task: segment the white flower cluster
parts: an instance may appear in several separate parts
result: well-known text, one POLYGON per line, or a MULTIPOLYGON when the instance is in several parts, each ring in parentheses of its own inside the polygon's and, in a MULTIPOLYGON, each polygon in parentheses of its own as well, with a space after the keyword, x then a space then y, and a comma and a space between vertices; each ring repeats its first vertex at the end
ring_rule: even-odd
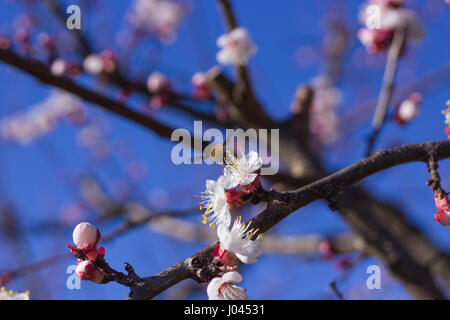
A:
POLYGON ((227 65, 247 65, 249 58, 255 54, 258 48, 252 43, 249 32, 244 28, 240 27, 230 31, 229 33, 220 36, 217 40, 217 44, 221 49, 217 54, 217 61, 222 64, 227 65))
POLYGON ((158 36, 159 40, 166 43, 173 41, 176 35, 176 30, 186 13, 186 8, 178 2, 171 0, 135 0, 133 3, 127 18, 133 26, 139 30, 150 32, 158 36))
POLYGON ((4 287, 1 287, 0 292, 0 300, 28 300, 30 299, 29 294, 30 296, 29 291, 28 291, 21 293, 11 291, 7 291, 4 287))
POLYGON ((262 159, 253 151, 246 155, 241 153, 240 157, 236 158, 230 154, 226 154, 224 173, 216 181, 206 180, 206 190, 203 194, 200 208, 205 210, 203 223, 211 221, 210 226, 217 225, 217 231, 219 243, 212 253, 215 260, 227 266, 231 266, 232 270, 219 277, 212 279, 208 286, 207 291, 210 300, 218 300, 247 299, 246 290, 233 284, 242 281, 242 276, 235 270, 239 261, 247 264, 256 263, 261 252, 259 245, 262 235, 258 234, 258 229, 249 229, 251 222, 247 223, 241 222, 241 217, 236 218, 231 228, 231 209, 237 208, 243 201, 242 196, 260 188, 259 175, 258 171, 262 165, 262 159))
POLYGON ((231 223, 231 216, 230 209, 235 205, 239 204, 241 192, 234 190, 238 185, 248 193, 259 186, 258 171, 262 165, 262 161, 256 152, 253 151, 246 155, 242 154, 238 159, 231 155, 226 155, 226 165, 224 169, 224 175, 220 176, 217 181, 211 180, 206 180, 206 191, 201 195, 202 200, 200 209, 205 209, 204 218, 204 223, 211 220, 211 226, 223 224, 228 228, 231 223))
POLYGON ((79 115, 82 111, 82 102, 74 96, 63 91, 55 90, 42 102, 31 106, 29 110, 23 113, 16 114, 3 119, 0 123, 0 135, 3 139, 15 141, 25 145, 31 143, 33 140, 46 134, 52 130, 61 118, 79 115))

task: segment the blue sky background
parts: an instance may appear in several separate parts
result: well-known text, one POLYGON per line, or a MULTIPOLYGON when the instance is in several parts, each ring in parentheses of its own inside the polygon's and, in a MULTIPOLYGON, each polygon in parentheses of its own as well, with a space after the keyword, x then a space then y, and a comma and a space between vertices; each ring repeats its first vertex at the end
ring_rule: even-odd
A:
MULTIPOLYGON (((326 33, 326 18, 332 12, 344 18, 352 33, 350 47, 345 57, 343 73, 339 85, 344 98, 338 109, 341 115, 351 112, 378 93, 384 69, 385 56, 370 57, 354 35, 359 26, 356 13, 364 1, 267 1, 233 1, 239 23, 250 31, 259 51, 249 64, 255 91, 272 116, 281 120, 289 115, 289 105, 297 86, 312 79, 323 70, 321 51, 323 38, 326 33), (317 54, 309 65, 299 62, 298 49, 305 45, 312 46, 317 54)), ((0 237, 0 271, 18 267, 17 257, 25 247, 29 262, 67 251, 66 243, 71 242, 72 227, 55 230, 34 228, 44 222, 54 220, 63 205, 79 198, 73 180, 77 174, 92 172, 107 186, 125 177, 123 169, 115 160, 96 164, 87 152, 76 146, 74 127, 63 123, 52 133, 26 147, 11 143, 0 142, 0 202, 13 204, 18 213, 27 244, 15 249, 0 237)), ((170 154, 173 144, 125 120, 99 111, 108 121, 107 141, 125 140, 136 158, 145 162, 149 173, 131 193, 136 198, 148 204, 149 194, 165 192, 168 198, 167 204, 161 196, 150 204, 153 208, 172 209, 192 208, 197 203, 193 196, 203 190, 205 178, 214 179, 220 174, 220 167, 191 165, 176 166, 171 163, 170 154)), ((143 44, 133 56, 130 63, 132 74, 148 75, 151 71, 158 70, 176 79, 174 86, 185 92, 190 92, 190 76, 197 71, 205 71, 215 64, 216 38, 224 32, 223 23, 214 1, 191 1, 192 9, 182 24, 176 42, 170 45, 143 44)), ((262 255, 258 264, 242 267, 243 283, 251 299, 336 299, 328 286, 329 282, 339 277, 342 271, 323 261, 305 261, 303 256, 262 255)), ((425 185, 427 170, 422 162, 393 168, 366 179, 363 183, 381 197, 401 204, 410 219, 440 246, 450 251, 449 230, 433 221, 434 206, 432 192, 425 185)), ((159 272, 203 248, 205 243, 184 242, 154 233, 145 226, 128 233, 106 245, 106 257, 111 266, 119 270, 125 261, 131 263, 139 275, 148 276, 159 272)), ((400 63, 397 82, 400 86, 450 62, 450 6, 446 6, 443 0, 406 1, 421 17, 427 35, 420 44, 410 48, 400 63)), ((127 295, 128 289, 114 283, 104 285, 82 282, 82 290, 67 290, 65 283, 67 278, 66 269, 76 259, 67 259, 30 276, 13 281, 7 287, 16 290, 30 289, 30 284, 38 284, 38 295, 31 291, 31 297, 41 299, 121 299, 127 295)), ((450 96, 449 83, 443 83, 439 88, 424 93, 423 107, 419 117, 413 123, 401 128, 391 123, 386 126, 377 147, 386 148, 394 145, 444 139, 444 120, 441 112, 450 96)), ((3 117, 43 100, 49 93, 49 88, 21 72, 0 64, 0 116, 3 117)), ((114 35, 125 26, 124 14, 131 1, 98 1, 98 6, 93 8, 82 7, 82 17, 87 20, 83 30, 98 50, 115 45, 114 35)), ((345 223, 323 203, 317 202, 303 208, 277 225, 272 232, 288 235, 318 233, 331 234, 347 230, 345 223)), ((346 280, 337 283, 345 297, 365 299, 410 299, 406 291, 382 269, 382 290, 366 289, 366 266, 379 263, 370 257, 353 269, 346 280)), ((324 154, 327 166, 333 172, 362 158, 372 114, 371 110, 364 113, 348 135, 324 154)), ((0 31, 9 32, 15 16, 25 11, 21 1, 0 0, 0 31)), ((170 111, 162 110, 158 117, 177 127, 193 128, 193 120, 180 117, 170 111)), ((450 161, 441 161, 440 170, 444 188, 450 190, 450 161)), ((57 21, 43 18, 49 15, 44 10, 36 12, 49 30, 57 30, 57 21)), ((120 224, 120 220, 98 226, 105 235, 120 224)), ((192 299, 207 299, 206 290, 201 290, 188 297, 192 299)), ((199 212, 188 219, 200 223, 202 216, 199 212)), ((88 78, 81 78, 85 85, 98 86, 88 78)), ((130 98, 130 103, 138 107, 143 101, 130 98)), ((86 212, 86 219, 95 220, 93 213, 86 212)), ((97 110, 95 106, 88 105, 89 110, 97 110)), ((66 4, 81 4, 78 0, 66 4)), ((162 293, 158 298, 169 297, 162 293)), ((233 70, 224 69, 231 75, 233 70)))

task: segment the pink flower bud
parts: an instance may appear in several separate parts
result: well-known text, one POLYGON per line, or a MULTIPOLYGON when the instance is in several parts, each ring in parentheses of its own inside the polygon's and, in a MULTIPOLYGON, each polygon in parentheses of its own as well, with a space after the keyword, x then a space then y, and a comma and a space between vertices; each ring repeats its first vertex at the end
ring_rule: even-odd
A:
POLYGON ((82 222, 76 226, 73 232, 73 239, 74 243, 79 247, 77 248, 82 248, 95 247, 100 239, 100 233, 98 229, 93 225, 87 222, 82 222))
POLYGON ((11 272, 3 272, 5 273, 0 273, 0 288, 8 283, 14 278, 14 274, 11 272))
POLYGON ((445 133, 448 137, 450 140, 450 126, 446 126, 444 130, 445 133))
POLYGON ((83 260, 78 260, 77 262, 77 266, 75 270, 76 275, 81 279, 83 280, 87 280, 92 281, 97 283, 101 283, 104 277, 104 273, 96 268, 93 262, 89 260, 81 261, 83 260))
POLYGON ((154 72, 149 75, 149 76, 147 80, 147 88, 153 93, 158 93, 166 90, 170 87, 170 83, 166 76, 159 72, 154 72))
POLYGON ((193 95, 194 98, 201 100, 205 100, 209 98, 210 94, 209 90, 207 86, 207 78, 206 74, 201 72, 198 72, 193 75, 191 79, 191 83, 194 88, 193 95))
POLYGON ((231 251, 225 249, 224 246, 219 243, 214 249, 212 253, 216 260, 225 265, 229 266, 233 266, 238 264, 239 260, 235 253, 231 251))
POLYGON ((232 190, 226 190, 225 193, 226 201, 229 206, 230 209, 236 209, 240 207, 243 201, 242 199, 242 195, 245 193, 242 191, 241 191, 234 189, 230 189, 232 190))
POLYGON ((10 41, 8 37, 4 36, 0 36, 0 49, 5 50, 9 49, 10 45, 10 41))
POLYGON ((108 72, 110 73, 115 71, 116 67, 116 52, 110 49, 106 49, 108 50, 103 50, 100 54, 100 55, 103 60, 103 70, 104 72, 108 72))
POLYGON ((405 100, 399 105, 395 114, 394 119, 397 123, 402 125, 407 123, 413 120, 418 114, 420 109, 420 105, 422 100, 422 96, 418 93, 413 93, 405 100))
POLYGON ((450 202, 448 198, 448 195, 440 193, 436 193, 434 197, 435 205, 436 205, 437 211, 434 215, 434 219, 435 221, 440 223, 443 225, 450 225, 450 202))
POLYGON ((170 90, 171 84, 169 80, 160 72, 154 72, 149 75, 147 82, 147 86, 148 90, 152 93, 152 97, 150 99, 150 106, 156 109, 167 103, 170 99, 171 94, 170 90))
POLYGON ((68 244, 69 249, 76 257, 80 257, 80 254, 85 255, 89 260, 95 261, 98 255, 104 256, 105 252, 104 248, 97 249, 97 245, 99 241, 101 236, 99 231, 96 227, 91 224, 86 222, 82 222, 75 227, 73 234, 73 241, 78 246, 72 246, 68 244))

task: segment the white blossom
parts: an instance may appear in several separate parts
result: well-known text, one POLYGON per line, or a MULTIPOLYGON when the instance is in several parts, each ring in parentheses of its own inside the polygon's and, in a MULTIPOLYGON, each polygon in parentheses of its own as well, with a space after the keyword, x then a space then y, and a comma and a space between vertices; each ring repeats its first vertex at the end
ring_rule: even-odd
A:
POLYGON ((1 287, 0 292, 0 300, 30 300, 29 293, 29 291, 27 291, 22 293, 10 291, 8 291, 3 287, 1 287))
POLYGON ((257 49, 255 45, 251 42, 250 33, 244 28, 241 27, 234 29, 228 33, 220 36, 217 40, 217 44, 221 49, 217 54, 217 61, 222 64, 227 65, 245 65, 248 63, 248 59, 256 53, 257 49))
POLYGON ((231 216, 230 209, 227 203, 227 200, 225 190, 231 187, 228 178, 224 176, 220 176, 217 181, 211 180, 206 180, 206 191, 202 193, 201 197, 202 201, 200 203, 200 210, 205 209, 206 210, 203 216, 204 220, 203 223, 205 224, 209 221, 211 221, 210 226, 217 225, 224 225, 229 227, 231 220, 231 216))
POLYGON ((135 28, 156 34, 158 36, 159 40, 165 43, 171 43, 175 38, 176 34, 176 30, 185 14, 186 14, 185 9, 180 3, 170 0, 135 0, 128 15, 128 19, 135 28))
POLYGON ((252 151, 245 155, 241 152, 241 156, 237 158, 230 154, 227 154, 226 161, 226 165, 224 169, 224 175, 229 179, 230 189, 239 185, 243 186, 251 184, 259 175, 255 172, 261 168, 262 164, 262 160, 259 156, 257 152, 252 151))
POLYGON ((217 232, 219 238, 220 244, 224 249, 234 253, 241 262, 248 264, 252 264, 257 262, 257 257, 261 254, 261 250, 259 246, 262 236, 260 233, 255 240, 251 239, 258 233, 258 229, 249 229, 251 222, 247 223, 241 222, 241 218, 239 215, 235 220, 231 230, 227 227, 223 225, 218 225, 217 232))
POLYGON ((234 283, 238 283, 242 281, 242 276, 237 272, 233 271, 225 273, 222 277, 217 277, 211 280, 207 288, 207 293, 210 300, 247 300, 248 298, 247 292, 244 288, 234 285, 234 283))

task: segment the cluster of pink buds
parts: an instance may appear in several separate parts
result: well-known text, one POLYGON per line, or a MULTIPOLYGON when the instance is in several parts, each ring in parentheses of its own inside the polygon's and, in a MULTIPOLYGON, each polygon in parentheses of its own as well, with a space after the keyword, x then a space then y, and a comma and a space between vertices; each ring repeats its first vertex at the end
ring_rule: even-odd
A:
POLYGON ((403 125, 412 121, 418 114, 421 106, 422 96, 418 93, 413 93, 397 107, 396 111, 394 115, 394 121, 400 125, 403 125))
POLYGON ((83 69, 87 72, 94 75, 98 75, 102 73, 113 73, 116 69, 116 53, 112 50, 109 49, 101 51, 100 54, 93 53, 86 57, 83 62, 83 69))
POLYGON ((71 252, 74 256, 78 258, 76 270, 76 273, 79 278, 83 280, 89 280, 97 283, 101 283, 104 277, 104 273, 96 267, 96 262, 99 257, 103 258, 105 254, 105 250, 103 247, 97 248, 97 246, 101 236, 99 230, 91 224, 87 222, 82 222, 76 226, 73 232, 73 240, 76 246, 68 245, 71 252))
POLYGON ((147 87, 152 95, 150 99, 150 107, 157 109, 164 105, 168 103, 170 99, 172 94, 170 88, 171 90, 171 83, 166 76, 159 72, 155 71, 148 76, 147 81, 147 87))
POLYGON ((193 75, 191 79, 191 83, 193 87, 193 97, 200 100, 206 100, 210 97, 210 93, 209 89, 207 85, 207 78, 206 74, 201 72, 198 72, 193 75))
POLYGON ((396 0, 369 0, 367 4, 360 13, 360 20, 366 26, 359 30, 358 37, 363 44, 367 49, 369 53, 376 53, 385 52, 389 47, 393 39, 395 33, 398 28, 407 28, 407 40, 419 39, 423 36, 422 28, 416 15, 411 11, 404 7, 404 1, 396 0))
POLYGON ((437 210, 437 211, 434 215, 434 219, 435 221, 440 223, 445 226, 450 225, 450 203, 448 197, 448 195, 443 192, 435 192, 434 199, 437 210))

